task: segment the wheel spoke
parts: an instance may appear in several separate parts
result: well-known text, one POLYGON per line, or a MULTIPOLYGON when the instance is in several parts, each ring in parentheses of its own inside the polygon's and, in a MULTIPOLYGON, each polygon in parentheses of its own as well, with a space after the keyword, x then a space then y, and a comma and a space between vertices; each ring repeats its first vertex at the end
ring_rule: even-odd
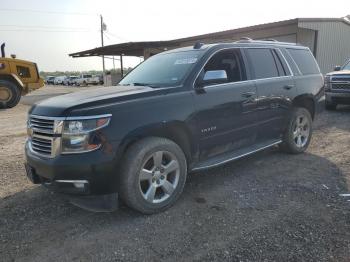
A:
POLYGON ((295 130, 293 133, 293 138, 297 138, 298 134, 298 130, 295 130))
POLYGON ((152 178, 152 173, 151 171, 146 169, 142 169, 140 173, 140 180, 142 181, 147 180, 151 180, 152 178))
POLYGON ((164 182, 161 187, 166 194, 171 195, 173 193, 174 189, 173 185, 167 180, 165 181, 164 182))
POLYGON ((169 164, 168 164, 164 167, 164 171, 166 174, 166 175, 178 169, 179 167, 179 165, 177 161, 175 160, 171 160, 169 164))
POLYGON ((156 167, 161 167, 163 158, 163 152, 159 151, 157 153, 156 151, 153 155, 154 165, 156 167))
POLYGON ((156 188, 152 183, 145 194, 145 197, 147 201, 152 202, 154 201, 154 199, 156 191, 156 188))
POLYGON ((297 146, 301 147, 302 145, 302 141, 301 136, 300 134, 297 138, 297 146))

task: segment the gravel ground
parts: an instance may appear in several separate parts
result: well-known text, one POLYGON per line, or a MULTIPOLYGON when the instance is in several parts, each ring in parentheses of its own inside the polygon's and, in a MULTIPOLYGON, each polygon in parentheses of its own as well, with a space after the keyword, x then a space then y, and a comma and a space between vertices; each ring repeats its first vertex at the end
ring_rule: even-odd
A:
POLYGON ((276 149, 271 149, 215 169, 190 175, 183 194, 175 206, 163 213, 150 216, 141 215, 123 206, 115 213, 91 213, 70 205, 60 196, 49 192, 44 188, 30 184, 25 177, 23 147, 25 140, 25 122, 27 106, 21 105, 13 109, 0 112, 0 256, 2 261, 270 261, 350 261, 350 202, 338 194, 350 192, 350 107, 344 107, 335 112, 324 112, 318 117, 312 142, 307 153, 299 155, 282 154, 276 149))

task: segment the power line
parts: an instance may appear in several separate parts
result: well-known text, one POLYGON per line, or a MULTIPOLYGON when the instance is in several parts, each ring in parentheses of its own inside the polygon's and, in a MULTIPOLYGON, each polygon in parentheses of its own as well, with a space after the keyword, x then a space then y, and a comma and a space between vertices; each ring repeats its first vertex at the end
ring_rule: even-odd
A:
POLYGON ((34 28, 53 29, 70 30, 92 30, 88 28, 83 28, 65 27, 47 26, 43 26, 37 25, 39 26, 33 25, 30 26, 26 25, 22 25, 8 24, 6 25, 0 25, 0 27, 11 27, 28 28, 34 28))
MULTIPOLYGON (((90 33, 94 31, 90 30, 53 30, 35 29, 0 29, 0 31, 5 32, 54 32, 52 33, 59 32, 66 32, 71 33, 69 32, 84 33, 90 33)), ((97 29, 96 32, 98 32, 97 29)))
POLYGON ((1 7, 0 12, 26 12, 39 13, 52 14, 69 15, 73 15, 90 16, 96 16, 99 14, 90 13, 72 12, 53 11, 43 10, 24 9, 16 9, 6 8, 2 8, 1 7))

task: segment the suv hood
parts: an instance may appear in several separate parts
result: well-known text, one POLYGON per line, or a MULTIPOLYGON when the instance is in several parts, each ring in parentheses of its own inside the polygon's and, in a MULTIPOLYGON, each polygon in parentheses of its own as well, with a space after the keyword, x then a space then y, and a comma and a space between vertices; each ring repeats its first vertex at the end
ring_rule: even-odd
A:
POLYGON ((93 107, 97 105, 106 104, 116 103, 129 100, 134 99, 145 96, 153 95, 154 92, 159 91, 152 88, 144 86, 112 86, 108 87, 97 88, 92 90, 86 90, 58 96, 44 100, 34 105, 31 109, 29 113, 32 114, 47 116, 67 116, 68 113, 74 109, 89 107, 93 107), (146 95, 147 92, 150 95, 146 95))
POLYGON ((350 76, 350 70, 343 70, 341 71, 336 71, 330 72, 326 74, 327 76, 340 75, 346 75, 350 76))

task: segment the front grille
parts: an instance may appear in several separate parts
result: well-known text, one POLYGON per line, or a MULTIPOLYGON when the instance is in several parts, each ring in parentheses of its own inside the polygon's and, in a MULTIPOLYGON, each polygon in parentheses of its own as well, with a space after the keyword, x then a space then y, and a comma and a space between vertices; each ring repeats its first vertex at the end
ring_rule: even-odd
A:
POLYGON ((28 119, 29 141, 29 145, 32 151, 42 156, 52 158, 56 156, 58 149, 60 145, 60 138, 62 130, 63 123, 63 119, 58 117, 56 118, 42 116, 30 115, 28 119))
POLYGON ((334 90, 350 90, 350 82, 348 83, 333 83, 331 84, 331 88, 334 90))
POLYGON ((54 133, 55 121, 50 119, 45 119, 34 116, 30 116, 29 121, 29 125, 33 130, 37 130, 38 132, 49 133, 54 133))
POLYGON ((350 81, 350 76, 333 76, 331 79, 331 81, 338 81, 345 82, 350 81))
POLYGON ((34 132, 31 139, 31 146, 33 151, 44 155, 51 156, 52 154, 52 147, 53 141, 52 137, 41 135, 39 135, 34 132))

